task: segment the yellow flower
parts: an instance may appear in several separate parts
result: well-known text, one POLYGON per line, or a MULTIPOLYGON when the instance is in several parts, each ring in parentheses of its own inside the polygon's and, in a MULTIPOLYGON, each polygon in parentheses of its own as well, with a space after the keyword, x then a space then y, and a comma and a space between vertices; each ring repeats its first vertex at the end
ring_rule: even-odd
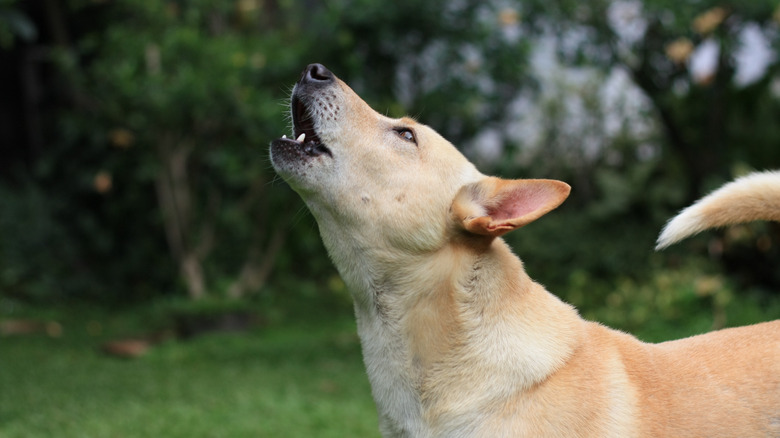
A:
POLYGON ((512 26, 516 24, 520 21, 520 15, 518 11, 512 8, 504 8, 499 14, 498 18, 501 25, 506 27, 508 26, 512 26))
POLYGON ((694 47, 693 43, 688 38, 678 38, 678 39, 668 44, 665 48, 666 56, 674 62, 678 64, 681 64, 687 61, 693 51, 694 47))
POLYGON ((110 191, 112 187, 112 175, 106 171, 99 171, 95 176, 93 182, 94 187, 97 192, 101 194, 104 194, 110 191))
POLYGON ((134 142, 134 134, 130 130, 122 128, 117 128, 109 131, 109 139, 112 145, 118 148, 125 149, 131 147, 134 142))
POLYGON ((727 16, 728 14, 727 10, 722 7, 714 7, 696 17, 692 24, 693 29, 700 34, 707 34, 711 32, 721 24, 727 16))

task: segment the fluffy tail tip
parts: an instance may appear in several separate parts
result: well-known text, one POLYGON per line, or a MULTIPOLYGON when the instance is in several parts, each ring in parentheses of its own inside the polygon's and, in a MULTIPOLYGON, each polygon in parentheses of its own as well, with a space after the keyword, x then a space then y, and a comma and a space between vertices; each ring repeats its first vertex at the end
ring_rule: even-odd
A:
POLYGON ((702 222, 698 216, 697 204, 684 210, 677 216, 668 222, 657 239, 655 249, 657 251, 664 249, 686 238, 702 231, 706 227, 702 226, 702 222))

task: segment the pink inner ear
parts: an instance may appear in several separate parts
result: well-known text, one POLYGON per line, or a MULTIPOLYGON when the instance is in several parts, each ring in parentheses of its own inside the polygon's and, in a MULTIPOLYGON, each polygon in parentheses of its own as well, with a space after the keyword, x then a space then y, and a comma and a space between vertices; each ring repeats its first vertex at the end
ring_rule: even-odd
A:
POLYGON ((502 198, 499 204, 489 209, 488 214, 494 221, 517 218, 524 216, 541 208, 549 201, 549 195, 537 187, 531 188, 526 187, 512 191, 509 195, 502 198))

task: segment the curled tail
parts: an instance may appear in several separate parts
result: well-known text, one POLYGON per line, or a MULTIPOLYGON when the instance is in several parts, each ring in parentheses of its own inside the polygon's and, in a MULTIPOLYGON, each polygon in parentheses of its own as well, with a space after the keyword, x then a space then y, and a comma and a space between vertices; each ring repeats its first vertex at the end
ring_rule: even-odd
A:
POLYGON ((683 210, 666 224, 657 241, 656 250, 665 248, 685 238, 700 232, 706 229, 734 224, 760 220, 780 221, 780 171, 763 172, 753 173, 727 184, 683 210))

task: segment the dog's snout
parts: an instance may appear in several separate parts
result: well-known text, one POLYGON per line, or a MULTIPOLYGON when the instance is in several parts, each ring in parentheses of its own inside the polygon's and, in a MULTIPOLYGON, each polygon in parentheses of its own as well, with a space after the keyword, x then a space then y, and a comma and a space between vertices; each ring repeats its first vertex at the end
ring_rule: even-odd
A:
POLYGON ((307 66, 304 71, 300 80, 301 83, 322 84, 333 82, 335 78, 334 74, 324 66, 318 63, 314 63, 307 66))

